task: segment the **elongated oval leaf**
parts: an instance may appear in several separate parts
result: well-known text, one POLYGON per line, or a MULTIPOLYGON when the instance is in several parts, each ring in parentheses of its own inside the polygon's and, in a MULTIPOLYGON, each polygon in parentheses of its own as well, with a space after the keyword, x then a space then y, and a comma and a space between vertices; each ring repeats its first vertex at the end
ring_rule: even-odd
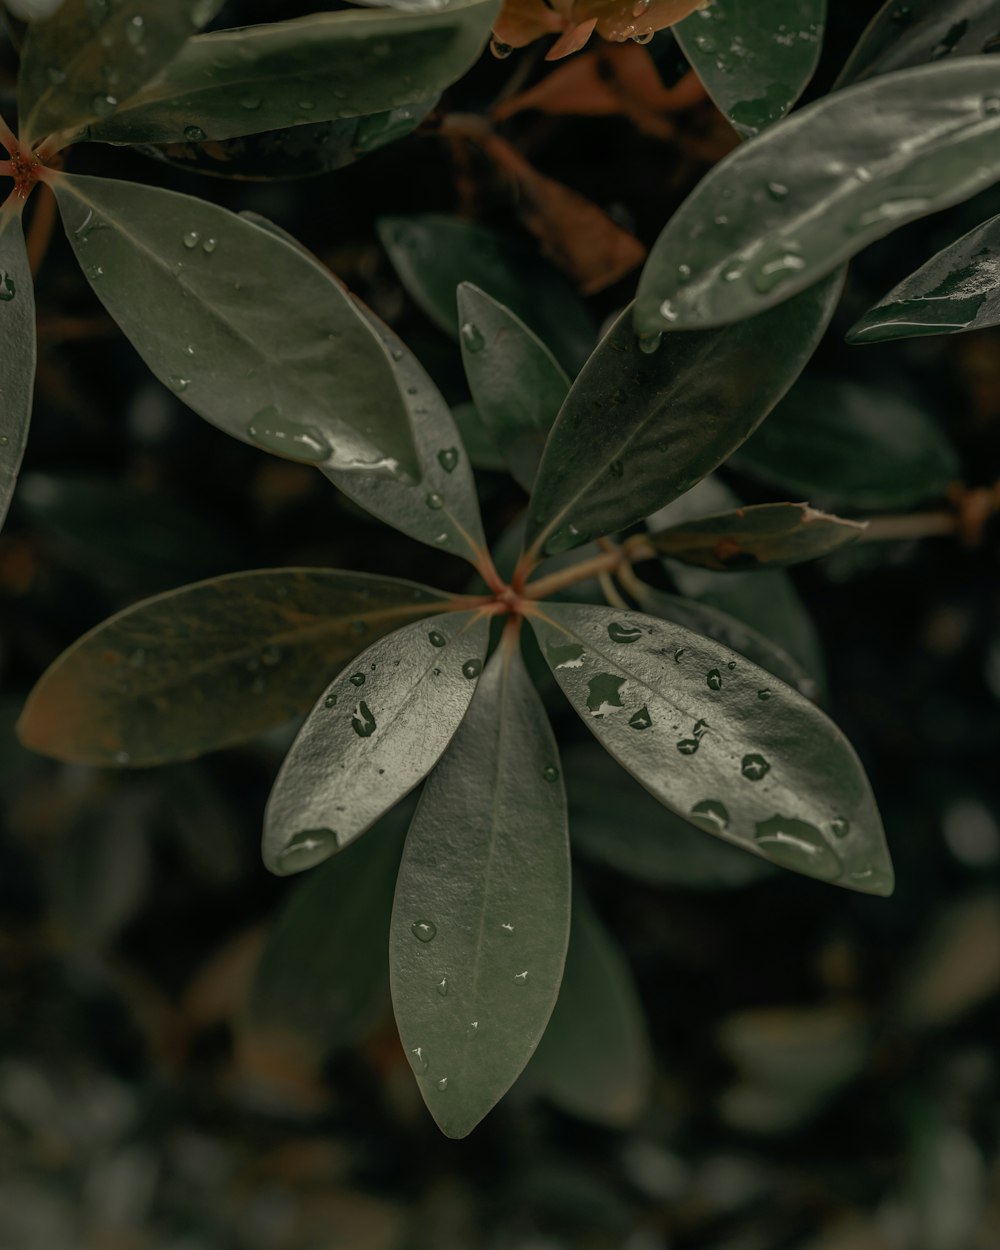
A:
POLYGON ((636 327, 641 333, 728 324, 780 303, 809 286, 870 243, 908 222, 962 201, 1000 178, 1000 59, 981 56, 882 76, 827 96, 732 153, 707 175, 658 237, 641 278, 636 303, 636 327))
POLYGON ((772 0, 766 5, 757 0, 715 0, 675 27, 676 39, 717 105, 743 137, 753 136, 785 115, 811 80, 818 62, 826 16, 826 0, 772 0))
POLYGON ((477 411, 516 480, 530 493, 547 435, 569 391, 570 381, 546 347, 516 315, 469 282, 458 287, 458 308, 461 325, 461 345, 466 376, 477 411))
POLYGON ((530 1058, 551 1015, 562 977, 570 925, 570 873, 565 794, 559 773, 557 748, 547 718, 516 647, 502 647, 490 661, 467 716, 443 760, 429 779, 409 833, 397 883, 390 940, 390 974, 393 1004, 402 1041, 429 1110, 448 1137, 465 1137, 504 1095, 530 1058))
POLYGON ((787 491, 816 497, 834 506, 863 510, 906 508, 944 493, 959 471, 957 455, 931 415, 896 393, 844 381, 809 377, 801 381, 734 461, 740 468, 787 491))
POLYGON ((22 120, 22 137, 32 144, 50 133, 82 128, 92 121, 111 116, 176 57, 188 40, 222 8, 223 0, 194 3, 190 0, 130 0, 125 6, 105 0, 65 0, 54 14, 31 24, 23 49, 19 81, 19 113, 22 120))
POLYGON ((571 930, 565 969, 557 1003, 528 1070, 543 1094, 559 1107, 582 1118, 612 1128, 623 1128, 633 1123, 643 1109, 648 1095, 653 1060, 641 1004, 631 973, 621 951, 579 887, 574 891, 571 930))
POLYGON ((659 553, 684 562, 719 571, 728 571, 793 565, 824 556, 860 538, 866 525, 814 510, 807 504, 776 503, 753 506, 690 521, 649 535, 650 543, 659 553))
POLYGON ((488 641, 489 617, 476 611, 446 613, 432 623, 422 622, 403 627, 369 647, 322 694, 297 737, 279 773, 268 802, 263 841, 264 862, 270 870, 282 876, 315 866, 362 834, 426 776, 446 749, 468 708, 482 668, 488 641))
POLYGON ((999 30, 995 0, 907 0, 902 6, 898 0, 889 0, 870 23, 837 80, 837 88, 881 74, 954 57, 976 55, 997 51, 999 30))
POLYGON ((88 138, 115 143, 170 143, 192 138, 218 140, 296 125, 368 115, 412 104, 438 93, 465 74, 483 50, 499 6, 498 0, 452 0, 430 11, 405 13, 388 9, 314 14, 301 19, 216 32, 190 40, 175 60, 151 87, 90 129, 88 138))
POLYGON ((571 390, 547 442, 530 505, 525 545, 552 554, 626 527, 678 497, 717 467, 756 429, 796 379, 815 350, 834 311, 842 282, 839 273, 779 308, 731 327, 698 333, 666 334, 653 354, 644 354, 632 330, 632 310, 627 308, 592 355, 571 390))
POLYGON ((529 618, 552 670, 575 710, 605 748, 668 808, 711 833, 785 867, 862 892, 885 895, 892 891, 893 875, 880 820, 866 776, 850 744, 832 722, 809 701, 717 643, 645 615, 608 608, 545 603, 529 618))
POLYGON ((335 279, 281 238, 220 207, 174 192, 100 178, 60 175, 53 182, 69 240, 96 294, 157 377, 200 415, 239 440, 292 459, 350 470, 417 473, 407 411, 388 356, 347 292, 335 279))
POLYGON ((847 336, 849 342, 859 344, 930 335, 947 334, 985 328, 1000 324, 1000 215, 983 223, 932 258, 894 288, 856 323, 847 336))
POLYGON ((308 710, 333 673, 371 641, 415 619, 448 610, 456 602, 451 596, 409 582, 363 574, 319 569, 284 569, 232 574, 187 586, 133 605, 85 635, 54 662, 32 691, 17 728, 23 744, 44 754, 81 764, 149 766, 189 758, 245 740, 308 710))
POLYGON ((15 487, 27 440, 32 410, 37 348, 36 343, 34 287, 26 250, 20 214, 9 211, 11 204, 9 200, 7 207, 0 211, 0 527, 5 519, 15 487))

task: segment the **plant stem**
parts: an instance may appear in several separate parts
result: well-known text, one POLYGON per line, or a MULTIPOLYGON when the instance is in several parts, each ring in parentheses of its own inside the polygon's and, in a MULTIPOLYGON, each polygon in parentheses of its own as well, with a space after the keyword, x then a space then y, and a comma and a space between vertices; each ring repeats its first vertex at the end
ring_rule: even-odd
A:
POLYGON ((959 517, 955 513, 944 511, 905 515, 877 517, 870 520, 859 541, 863 542, 882 541, 902 541, 958 534, 960 527, 959 517))
POLYGON ((524 587, 523 596, 529 600, 541 600, 573 584, 601 574, 615 572, 625 558, 622 549, 615 549, 544 577, 524 587))
POLYGON ((50 246, 57 217, 57 207, 55 196, 47 186, 42 184, 39 197, 35 201, 34 215, 31 221, 26 242, 30 269, 33 276, 37 274, 50 246))

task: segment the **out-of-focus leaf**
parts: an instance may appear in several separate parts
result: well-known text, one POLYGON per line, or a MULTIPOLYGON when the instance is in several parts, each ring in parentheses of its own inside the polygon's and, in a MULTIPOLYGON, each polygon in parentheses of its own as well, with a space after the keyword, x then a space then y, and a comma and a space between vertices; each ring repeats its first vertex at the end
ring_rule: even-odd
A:
POLYGON ((545 1096, 561 1108, 584 1119, 612 1128, 628 1127, 639 1116, 647 1099, 652 1065, 650 1044, 639 997, 627 962, 580 888, 574 891, 569 947, 559 996, 548 1025, 527 1071, 545 1096))
POLYGON ((858 510, 906 508, 944 493, 959 471, 957 456, 940 427, 925 410, 894 392, 837 379, 804 378, 734 459, 734 466, 791 493, 806 495, 834 506, 858 510))
POLYGON ((911 221, 967 199, 1000 178, 1000 59, 980 56, 888 74, 826 96, 730 154, 703 179, 656 240, 639 284, 635 315, 636 330, 648 334, 670 328, 698 329, 732 323, 780 304, 831 272, 870 243, 911 221))
POLYGON ((92 630, 55 661, 31 693, 17 729, 24 744, 49 756, 80 763, 144 766, 185 759, 242 741, 308 710, 332 673, 369 642, 414 619, 444 611, 455 603, 447 594, 395 579, 325 570, 292 569, 231 574, 176 590, 132 606, 92 630))
POLYGON ((452 409, 452 416, 472 465, 479 470, 502 471, 506 469, 506 461, 497 448, 478 413, 473 403, 469 402, 455 405, 452 409))
POLYGON ((60 7, 64 0, 5 0, 5 6, 13 16, 25 21, 35 21, 50 17, 60 7))
POLYGON ((458 287, 458 310, 462 325, 461 344, 466 375, 478 413, 496 446, 502 451, 513 476, 526 490, 530 491, 549 429, 569 391, 570 381, 543 343, 514 314, 471 284, 464 283, 458 287))
POLYGON ((289 751, 272 790, 265 818, 263 853, 266 866, 280 876, 316 866, 362 834, 426 776, 444 752, 465 715, 482 670, 489 634, 489 617, 476 611, 452 612, 396 630, 367 649, 321 695, 289 751))
POLYGON ((389 357, 347 291, 328 273, 274 233, 213 204, 165 190, 105 179, 60 174, 53 183, 70 242, 95 292, 157 377, 200 415, 238 439, 291 459, 348 470, 416 473, 416 461, 407 411, 389 357))
POLYGON ((859 344, 930 335, 947 334, 990 327, 1000 323, 1000 215, 980 225, 935 256, 894 288, 853 326, 847 337, 849 342, 859 344))
POLYGON ((909 0, 902 6, 895 0, 888 1, 871 21, 838 78, 837 87, 844 86, 881 74, 951 58, 995 52, 998 46, 998 27, 995 0, 909 0))
POLYGON ((757 0, 715 0, 678 25, 674 35, 720 109, 743 137, 751 137, 783 117, 799 97, 814 74, 819 59, 826 16, 826 0, 774 0, 765 6, 757 0))
POLYGON ((940 1028, 952 1025, 969 1011, 994 997, 1000 987, 1000 898, 991 893, 961 899, 950 906, 936 919, 912 960, 909 972, 901 989, 896 1010, 900 1019, 911 1028, 940 1028))
POLYGON ((573 606, 546 602, 529 616, 547 661, 575 710, 605 748, 668 808, 707 831, 782 866, 862 892, 885 895, 892 891, 893 875, 881 823, 867 778, 848 740, 820 710, 789 687, 717 643, 642 614, 595 606, 573 606))
POLYGON ((721 330, 665 335, 653 354, 645 354, 632 329, 632 310, 627 308, 599 345, 572 387, 548 439, 530 504, 526 544, 536 551, 554 553, 626 527, 681 495, 728 457, 755 430, 790 387, 813 354, 832 315, 841 288, 839 274, 779 308, 721 330))
POLYGON ((88 138, 115 143, 170 143, 188 140, 219 140, 292 126, 379 113, 424 101, 461 77, 480 56, 498 7, 497 0, 451 0, 445 6, 419 13, 389 10, 318 13, 301 19, 216 32, 190 40, 175 60, 148 89, 90 128, 88 138))
POLYGON ((20 214, 3 210, 0 214, 0 401, 0 527, 5 519, 15 487, 27 440, 32 408, 37 351, 36 344, 34 290, 24 239, 20 214))
POLYGON ((910 1244, 922 1250, 951 1250, 955 1247, 975 1244, 990 1192, 990 1174, 980 1148, 974 1137, 961 1126, 948 1123, 941 1110, 921 1098, 913 1101, 909 1109, 909 1134, 905 1192, 909 1201, 903 1210, 902 1232, 910 1244))
POLYGON ((565 795, 558 765, 558 751, 544 709, 516 648, 504 645, 489 663, 468 713, 445 756, 428 781, 407 839, 397 883, 390 940, 390 973, 393 1003, 401 1038, 428 1109, 448 1137, 465 1137, 506 1093, 531 1056, 554 1008, 563 971, 570 926, 570 869, 565 795))
POLYGON ((418 216, 382 218, 378 224, 379 235, 404 286, 416 303, 441 330, 457 339, 460 331, 456 300, 457 287, 464 282, 473 284, 524 321, 552 351, 563 367, 573 375, 593 348, 594 332, 589 314, 568 283, 517 237, 452 217, 430 214, 418 216))

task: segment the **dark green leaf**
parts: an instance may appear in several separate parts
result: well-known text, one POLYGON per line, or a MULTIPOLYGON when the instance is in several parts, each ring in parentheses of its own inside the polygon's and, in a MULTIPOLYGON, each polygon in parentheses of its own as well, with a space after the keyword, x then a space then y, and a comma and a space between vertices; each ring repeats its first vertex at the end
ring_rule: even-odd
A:
POLYGON ((857 322, 847 336, 851 343, 866 343, 987 328, 1000 323, 1000 215, 982 224, 939 253, 899 284, 857 322))
POLYGON ((471 463, 475 468, 493 471, 502 471, 506 469, 506 463, 486 429, 474 406, 471 402, 456 404, 452 409, 452 416, 460 434, 471 463))
POLYGON ((35 309, 33 280, 27 257, 20 215, 11 210, 14 201, 9 201, 0 214, 0 401, 0 526, 5 519, 15 487, 27 439, 32 409, 36 359, 35 309))
POLYGON ((811 702, 716 642, 644 615, 609 608, 549 603, 540 606, 529 618, 553 672, 576 711, 606 749, 667 807, 711 833, 783 866, 865 893, 890 894, 893 874, 878 813, 864 772, 846 737, 811 702))
POLYGON ((488 664, 476 696, 444 759, 428 780, 407 839, 397 884, 390 940, 390 974, 394 1009, 402 1040, 428 1108, 449 1137, 465 1137, 503 1096, 527 1063, 552 1013, 562 976, 570 927, 570 871, 565 794, 559 772, 557 748, 544 710, 516 647, 503 646, 488 664))
POLYGON ((748 507, 687 522, 649 534, 650 543, 661 554, 683 562, 718 571, 743 570, 797 564, 824 556, 859 538, 864 533, 865 525, 813 510, 808 504, 775 503, 748 507))
POLYGON ((399 629, 370 647, 323 692, 297 737, 272 788, 265 819, 263 850, 265 865, 280 876, 301 871, 321 862, 359 836, 425 777, 446 749, 467 710, 481 672, 488 641, 489 617, 476 611, 452 612, 399 629))
POLYGON ((19 112, 23 139, 33 144, 51 133, 78 130, 91 122, 110 117, 175 58, 193 34, 221 10, 223 0, 130 0, 126 6, 107 0, 65 0, 56 13, 31 25, 23 50, 19 82, 19 112))
POLYGON ((95 292, 155 374, 200 415, 238 439, 291 459, 348 470, 417 473, 407 410, 388 355, 345 289, 327 272, 281 238, 220 207, 177 193, 108 179, 61 175, 53 183, 70 242, 95 292))
POLYGON ((676 39, 717 105, 743 137, 751 137, 786 115, 814 74, 820 54, 826 14, 826 0, 774 0, 764 5, 758 0, 716 0, 674 27, 676 39))
POLYGON ((574 375, 591 351, 595 336, 589 313, 569 284, 518 237, 452 217, 430 214, 419 216, 382 218, 378 224, 379 235, 406 290, 431 320, 452 338, 459 339, 460 327, 456 303, 456 288, 463 282, 471 283, 515 314, 540 337, 567 371, 574 375))
POLYGON ((451 0, 447 5, 423 12, 343 10, 277 23, 216 32, 190 40, 166 71, 147 90, 90 130, 89 138, 115 143, 168 143, 191 139, 224 139, 297 125, 368 115, 410 105, 437 94, 464 74, 480 56, 498 9, 498 0, 451 0))
POLYGON ((868 26, 837 81, 838 87, 865 80, 876 75, 955 57, 975 55, 997 51, 1000 44, 996 0, 907 0, 902 6, 898 0, 889 0, 868 26))
POLYGON ((955 453, 939 427, 925 411, 896 393, 840 380, 805 377, 733 462, 742 469, 787 491, 815 497, 836 506, 860 510, 906 508, 943 493, 960 471, 955 453))
POLYGON ((638 288, 635 323, 642 334, 668 328, 699 328, 730 323, 777 305, 810 286, 869 244, 906 223, 966 199, 1000 178, 1000 59, 981 57, 901 71, 828 95, 732 153, 709 173, 668 224, 651 251, 638 288))
POLYGON ((815 350, 834 311, 842 283, 838 274, 779 308, 725 329, 664 336, 655 353, 645 354, 632 330, 632 310, 627 308, 592 355, 573 386, 549 437, 530 504, 526 545, 554 554, 626 527, 678 497, 717 467, 755 430, 791 386, 815 350))
POLYGON ((186 587, 132 606, 92 630, 56 660, 32 691, 17 729, 25 745, 57 758, 81 763, 151 765, 187 758, 245 740, 310 708, 330 675, 369 642, 414 619, 447 610, 455 604, 450 596, 402 580, 310 568, 236 573, 186 587))
POLYGON ((6 0, 5 6, 13 16, 24 21, 35 21, 49 17, 59 8, 64 0, 6 0))
POLYGON ((458 313, 462 324, 461 345, 466 376, 479 415, 516 480, 530 493, 547 434, 570 389, 570 381, 549 351, 518 317, 469 282, 458 287, 458 313))
POLYGON ((545 1096, 569 1113, 611 1128, 624 1128, 634 1122, 644 1107, 649 1092, 652 1058, 641 1003, 629 968, 621 952, 579 887, 573 894, 573 912, 566 966, 556 1006, 528 1070, 545 1096))

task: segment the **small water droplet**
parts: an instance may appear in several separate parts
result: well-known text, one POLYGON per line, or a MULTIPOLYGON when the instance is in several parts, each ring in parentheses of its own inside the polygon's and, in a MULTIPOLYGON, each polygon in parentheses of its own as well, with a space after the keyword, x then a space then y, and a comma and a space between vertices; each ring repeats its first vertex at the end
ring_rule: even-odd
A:
POLYGON ((367 704, 363 701, 358 704, 353 714, 351 720, 352 727, 357 735, 362 738, 369 738, 377 731, 377 723, 367 704))
POLYGON ((614 621, 608 625, 607 632, 610 639, 614 642, 625 645, 638 641, 643 635, 642 629, 636 626, 625 623, 614 621))
POLYGON ((758 699, 762 701, 768 701, 772 696, 772 690, 764 688, 758 691, 758 699))
POLYGON ((678 266, 677 274, 678 279, 682 284, 688 282, 692 275, 692 268, 689 264, 683 263, 678 266))
POLYGON ((485 339, 479 327, 474 322, 466 322, 461 327, 460 335, 463 343, 468 352, 479 353, 485 346, 485 339))
POLYGON ((0 269, 0 302, 10 302, 16 297, 17 287, 15 280, 8 272, 0 269))
POLYGON ((338 701, 338 696, 335 694, 329 694, 324 700, 324 706, 329 709, 335 707, 338 701))
POLYGON ((747 779, 755 782, 761 780, 770 770, 770 765, 762 755, 755 753, 751 753, 744 756, 741 763, 741 773, 747 779))
POLYGON ((436 1088, 442 1092, 446 1091, 449 1085, 449 1078, 445 1076, 440 1078, 436 1083, 436 1088))
POLYGON ((443 997, 448 995, 449 989, 449 984, 447 978, 442 978, 438 983, 436 987, 438 994, 443 997))
POLYGON ((245 94, 239 99, 240 106, 247 111, 256 111, 261 107, 262 99, 259 95, 253 94, 245 94))
POLYGON ((641 45, 646 45, 650 43, 654 37, 655 32, 651 29, 634 34, 631 38, 634 43, 641 45))
POLYGON ((194 125, 190 125, 184 128, 184 136, 188 141, 193 143, 205 141, 207 138, 207 134, 200 126, 194 125))
POLYGON ((698 751, 700 744, 700 740, 696 738, 680 740, 677 744, 677 748, 680 753, 686 755, 693 755, 698 751))
POLYGON ((651 727, 652 722, 648 707, 645 705, 629 719, 628 724, 633 730, 642 731, 651 727))
MULTIPOLYGON (((662 332, 639 334, 638 341, 639 350, 643 353, 648 355, 655 354, 659 348, 662 341, 662 332)), ((661 305, 661 314, 662 316, 663 310, 661 305)))
POLYGON ((411 926, 411 931, 416 939, 423 943, 429 943, 436 937, 437 931, 436 925, 432 922, 426 920, 414 922, 411 926))
POLYGON ((692 822, 711 832, 725 831, 728 827, 730 818, 728 811, 723 803, 717 800, 708 799, 696 803, 691 810, 692 822))
POLYGON ((495 37, 490 40, 490 51, 493 56, 498 59, 506 59, 511 55, 514 50, 513 46, 502 42, 495 37))
POLYGON ((674 653, 674 659, 676 663, 680 663, 685 653, 685 648, 678 648, 674 653))
POLYGON ((137 48, 142 44, 145 37, 145 23, 142 15, 135 15, 128 20, 125 27, 126 40, 133 47, 137 48))
POLYGON ((478 677, 482 670, 482 662, 478 659, 468 659, 462 666, 462 673, 464 677, 471 680, 478 677))
POLYGON ((526 969, 519 973, 515 974, 513 979, 515 984, 522 986, 526 984, 529 977, 529 973, 526 969))
POLYGON ((777 181, 772 181, 767 184, 767 191, 769 196, 777 202, 781 202, 785 200, 789 193, 789 189, 787 185, 777 181))
POLYGON ((479 1020, 472 1020, 469 1025, 469 1033, 474 1036, 478 1033, 479 1027, 479 1020))
POLYGON ((357 672, 349 678, 352 685, 356 687, 364 686, 366 679, 365 673, 357 672))
POLYGON ((108 94, 98 94, 93 97, 91 101, 91 109, 95 116, 99 118, 104 118, 109 116, 114 112, 117 107, 118 101, 115 96, 108 94))
POLYGON ((835 837, 840 838, 846 837, 850 831, 850 823, 845 817, 837 817, 831 821, 830 828, 835 837))
POLYGON ((710 727, 707 721, 700 719, 695 724, 693 728, 692 733, 695 738, 701 739, 708 731, 710 727))
POLYGON ((202 250, 205 254, 210 255, 215 252, 217 245, 217 241, 214 237, 209 237, 202 243, 202 250))
POLYGON ((761 294, 767 294, 789 280, 807 267, 807 262, 801 255, 787 247, 776 254, 770 256, 757 263, 751 272, 751 281, 756 291, 761 294))
POLYGON ((727 669, 731 671, 735 670, 737 666, 736 661, 732 660, 727 663, 727 669))
POLYGON ((455 447, 439 450, 437 458, 442 468, 449 473, 453 472, 459 462, 459 452, 455 447))
POLYGON ((557 781, 560 775, 558 768, 552 765, 548 765, 542 769, 542 775, 544 780, 551 783, 557 781))
POLYGON ((435 511, 444 507, 444 497, 437 492, 431 492, 426 495, 425 503, 428 508, 435 511))
POLYGON ((200 240, 200 236, 199 232, 193 230, 186 232, 183 236, 183 243, 185 248, 192 250, 197 247, 200 240))
POLYGON ((982 104, 983 113, 987 116, 996 116, 1000 115, 1000 95, 988 95, 983 97, 982 104))
POLYGON ((706 676, 706 681, 709 688, 714 691, 718 691, 722 689, 723 683, 721 672, 717 669, 711 669, 706 676))
POLYGON ((316 108, 316 104, 314 100, 303 98, 298 101, 298 108, 304 111, 308 112, 312 111, 316 108))
POLYGON ((184 393, 190 385, 190 379, 175 375, 171 375, 168 380, 168 384, 173 391, 178 394, 184 393))
POLYGON ((413 1065, 419 1072, 427 1072, 429 1065, 429 1061, 422 1047, 417 1046, 411 1049, 410 1053, 413 1065))

